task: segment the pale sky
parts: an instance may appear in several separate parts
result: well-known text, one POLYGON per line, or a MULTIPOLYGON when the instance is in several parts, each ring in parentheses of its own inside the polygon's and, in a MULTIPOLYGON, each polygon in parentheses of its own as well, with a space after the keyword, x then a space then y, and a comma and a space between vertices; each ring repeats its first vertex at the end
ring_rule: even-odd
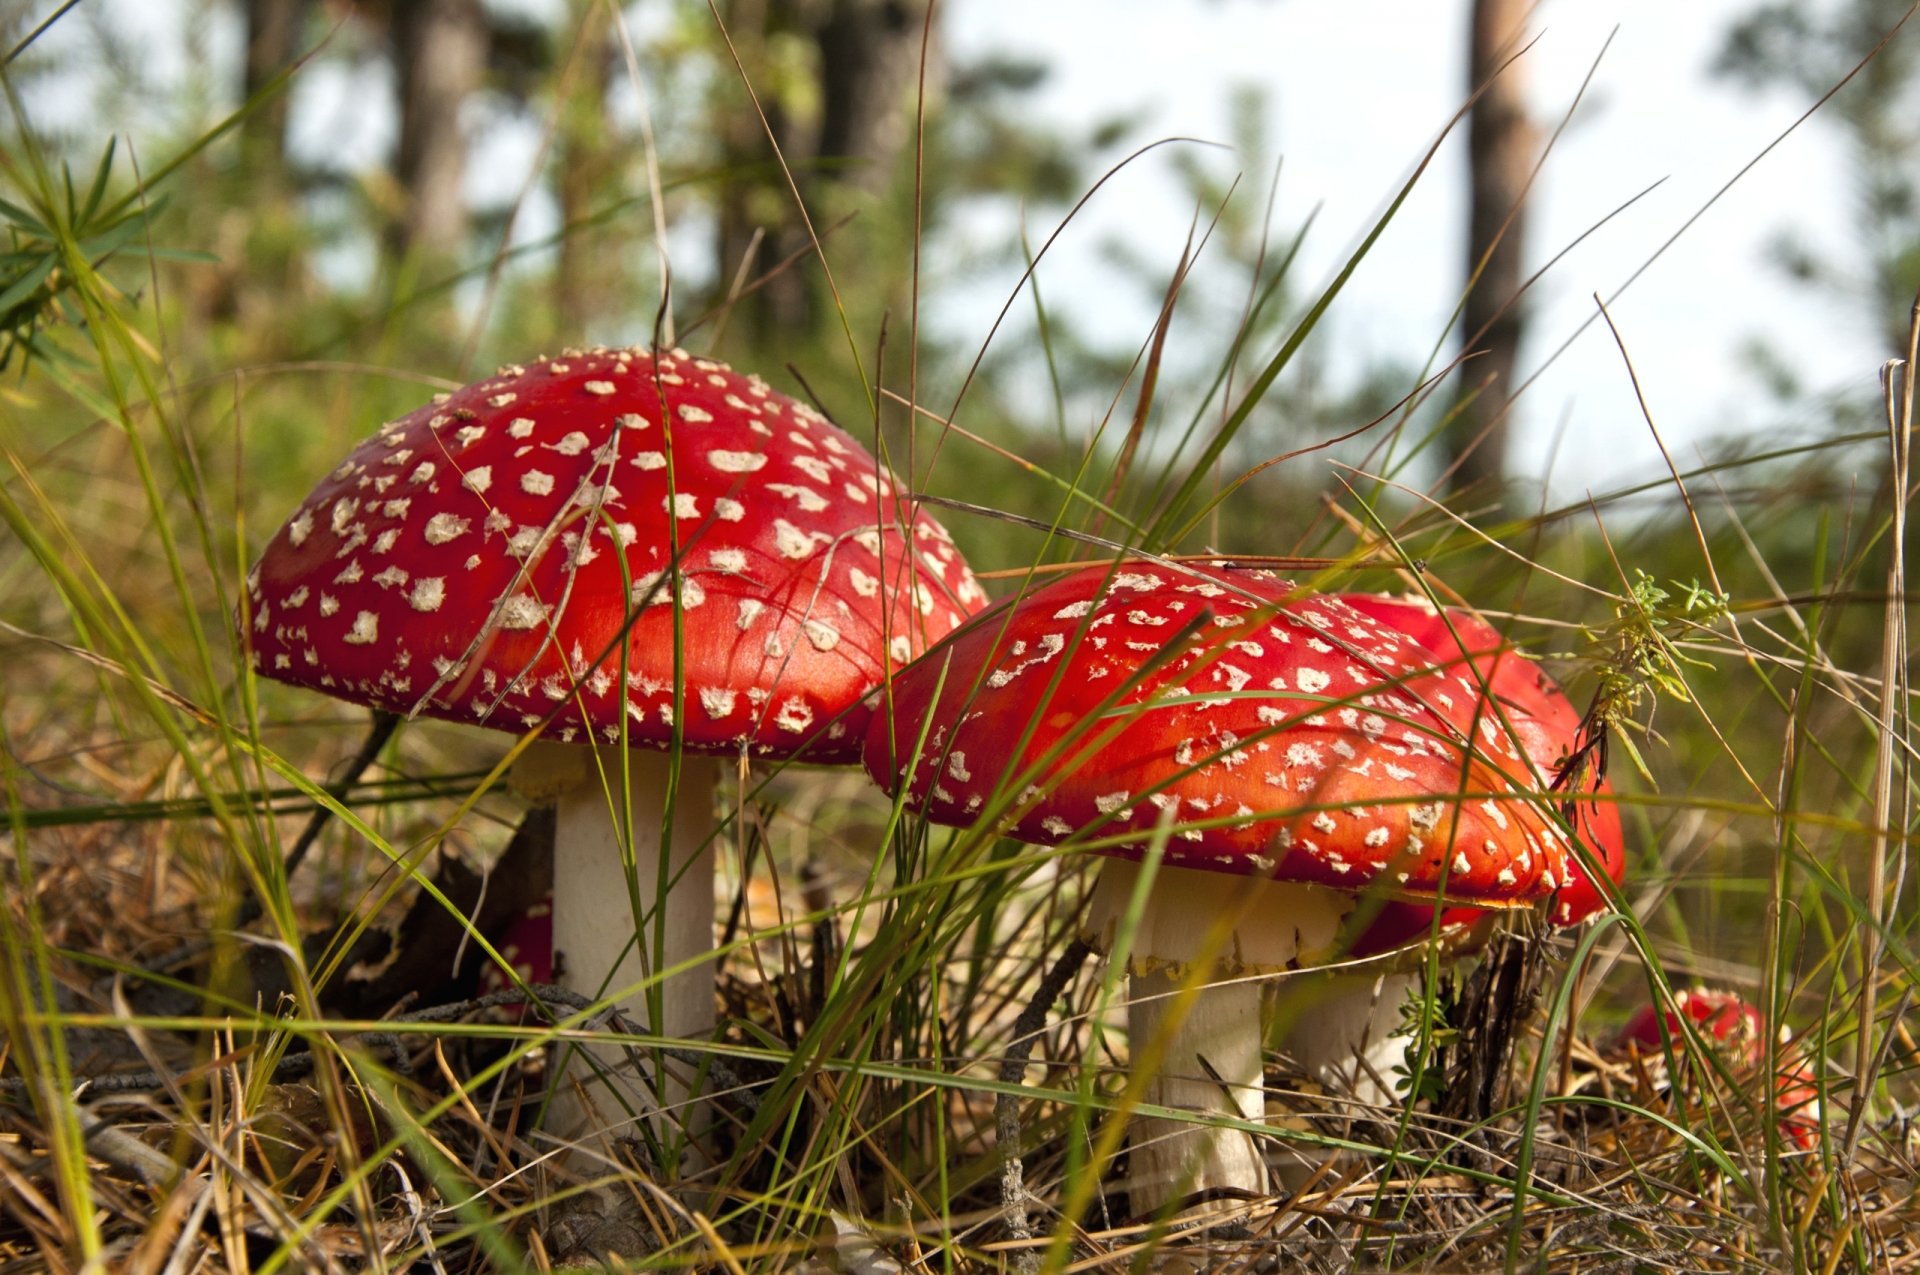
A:
MULTIPOLYGON (((1230 86, 1260 84, 1275 108, 1270 131, 1285 161, 1277 225, 1286 229, 1322 206, 1295 277, 1303 290, 1327 281, 1464 97, 1465 0, 942 0, 947 35, 956 61, 993 50, 1040 60, 1052 69, 1031 100, 1047 122, 1069 129, 1144 107, 1145 127, 1087 166, 1095 173, 1144 141, 1174 134, 1227 141, 1230 86)), ((1583 76, 1614 33, 1587 99, 1554 153, 1536 190, 1529 256, 1540 264, 1629 197, 1662 177, 1666 183, 1574 251, 1534 290, 1534 323, 1522 365, 1531 370, 1595 311, 1593 294, 1609 297, 1731 177, 1779 136, 1808 104, 1783 92, 1757 98, 1707 73, 1726 28, 1756 0, 1543 0, 1526 69, 1537 116, 1549 128, 1565 113, 1583 76)), ((1839 137, 1816 117, 1757 165, 1612 306, 1659 427, 1684 462, 1696 442, 1717 434, 1780 435, 1818 426, 1789 419, 1761 391, 1738 351, 1757 335, 1790 352, 1803 383, 1817 393, 1872 396, 1883 351, 1857 311, 1786 281, 1764 261, 1767 241, 1790 226, 1845 261, 1853 185, 1839 137)), ((1388 356, 1415 363, 1433 346, 1457 300, 1464 215, 1464 130, 1456 133, 1313 341, 1336 378, 1388 356)), ((1537 478, 1558 422, 1569 425, 1553 476, 1559 500, 1657 474, 1657 456, 1610 335, 1596 323, 1531 388, 1521 406, 1514 467, 1537 478)), ((1123 171, 1061 240, 1042 276, 1049 305, 1086 329, 1129 344, 1144 338, 1154 315, 1136 285, 1117 285, 1102 245, 1118 236, 1171 267, 1193 213, 1162 157, 1123 171)), ((357 169, 378 166, 392 142, 391 77, 377 60, 317 66, 294 86, 294 144, 357 169)), ((192 74, 184 37, 226 66, 237 53, 234 23, 182 24, 182 0, 99 0, 112 23, 148 30, 146 75, 157 87, 192 74)), ((538 146, 536 127, 485 125, 469 183, 477 200, 496 203, 518 191, 538 146)), ((981 340, 1018 273, 998 263, 933 300, 933 318, 963 339, 981 340)), ((967 234, 1000 246, 1019 231, 1012 202, 970 211, 967 234)), ((79 98, 41 94, 35 114, 80 132, 99 128, 79 98)), ((524 238, 552 231, 552 211, 536 198, 518 224, 524 238)), ((1263 198, 1270 172, 1247 172, 1246 197, 1263 198)), ((48 39, 85 39, 77 13, 48 39)), ((1058 213, 1030 213, 1029 231, 1045 234, 1058 213)), ((634 12, 637 32, 659 13, 643 6, 634 12)), ((550 0, 511 0, 544 14, 550 0)))
MULTIPOLYGON (((1079 121, 1150 103, 1153 134, 1227 138, 1226 86, 1243 81, 1265 85, 1275 105, 1274 136, 1285 157, 1280 224, 1295 225, 1315 203, 1324 203, 1299 278, 1316 286, 1330 277, 1464 97, 1465 0, 1234 0, 1173 4, 1148 0, 955 0, 946 10, 957 51, 997 49, 1043 55, 1054 71, 1039 95, 1048 119, 1079 121)), ((1522 362, 1530 370, 1595 310, 1592 294, 1610 297, 1715 191, 1784 131, 1808 104, 1781 94, 1758 98, 1707 73, 1725 31, 1755 0, 1545 0, 1526 67, 1536 114, 1548 128, 1565 114, 1583 77, 1617 27, 1586 100, 1552 156, 1537 190, 1528 256, 1538 266, 1634 193, 1663 177, 1666 183, 1587 241, 1535 288, 1534 326, 1522 362)), ((1843 146, 1815 116, 1732 189, 1609 309, 1623 333, 1658 426, 1683 461, 1694 443, 1713 434, 1798 429, 1761 395, 1738 347, 1759 334, 1792 351, 1804 384, 1815 390, 1873 395, 1882 351, 1856 313, 1786 281, 1763 261, 1765 242, 1790 225, 1844 258, 1852 187, 1843 146)), ((1424 357, 1457 301, 1464 214, 1464 128, 1457 133, 1342 297, 1332 331, 1314 338, 1336 369, 1384 354, 1424 357)), ((1658 472, 1657 456, 1611 336, 1597 323, 1527 392, 1513 465, 1537 477, 1558 421, 1570 422, 1553 481, 1560 500, 1658 472)), ((1123 175, 1068 237, 1044 282, 1050 306, 1134 339, 1153 321, 1131 298, 1121 305, 1098 256, 1101 238, 1116 233, 1176 254, 1193 211, 1152 160, 1123 175)), ((982 331, 994 305, 983 295, 975 322, 982 331)), ((1268 174, 1247 174, 1262 194, 1268 174)))

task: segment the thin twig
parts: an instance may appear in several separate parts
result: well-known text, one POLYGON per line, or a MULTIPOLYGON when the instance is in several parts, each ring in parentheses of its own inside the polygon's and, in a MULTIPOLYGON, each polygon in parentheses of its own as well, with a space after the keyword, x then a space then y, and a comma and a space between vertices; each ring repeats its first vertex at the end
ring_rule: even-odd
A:
MULTIPOLYGON (((1019 1084, 1033 1048, 1043 1032, 1050 1007, 1085 962, 1092 949, 1085 941, 1076 937, 1043 980, 1034 996, 1015 1021, 1013 1035, 1000 1066, 999 1079, 1005 1085, 1019 1084)), ((1012 1092, 1000 1092, 995 1099, 996 1134, 1002 1162, 1001 1191, 1004 1217, 1009 1236, 1018 1242, 1033 1239, 1027 1214, 1018 1099, 1012 1092)), ((1039 1271, 1039 1251, 1025 1248, 1014 1255, 1014 1268, 1022 1275, 1039 1271)))

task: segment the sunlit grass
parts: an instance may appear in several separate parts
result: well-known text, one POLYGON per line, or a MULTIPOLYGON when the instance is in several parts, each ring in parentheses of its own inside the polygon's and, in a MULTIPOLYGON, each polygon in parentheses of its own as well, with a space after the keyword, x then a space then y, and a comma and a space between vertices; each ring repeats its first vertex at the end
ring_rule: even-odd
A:
MULTIPOLYGON (((385 363, 291 369, 170 360, 184 343, 170 298, 199 267, 193 222, 151 213, 217 133, 194 140, 140 184, 120 160, 73 184, 15 100, 4 196, 32 223, 32 254, 3 299, 10 381, 0 393, 0 601, 8 887, 0 914, 0 1258, 47 1268, 540 1268, 569 1241, 664 1268, 783 1270, 830 1249, 926 1270, 993 1269, 1024 1247, 1052 1269, 1125 1268, 1156 1248, 1385 1267, 1486 1269, 1632 1258, 1689 1270, 1876 1269, 1895 1263, 1915 1228, 1903 1111, 1915 1100, 1909 1012, 1914 979, 1903 564, 1888 548, 1904 519, 1858 436, 1685 468, 1658 484, 1476 528, 1423 495, 1422 443, 1438 426, 1434 382, 1417 378, 1356 447, 1275 464, 1254 431, 1397 200, 1324 294, 1293 298, 1289 247, 1244 264, 1246 305, 1199 384, 1173 380, 1162 364, 1186 271, 1209 268, 1214 206, 1169 264, 1168 305, 1116 383, 1089 442, 1058 420, 1026 430, 974 408, 994 391, 991 357, 956 403, 911 405, 857 296, 835 308, 838 346, 816 353, 896 467, 928 485, 942 518, 1017 574, 1127 552, 1289 556, 1313 588, 1411 588, 1472 602, 1608 713, 1632 855, 1621 916, 1549 938, 1502 1110, 1471 1128, 1424 1109, 1344 1130, 1306 1121, 1316 1101, 1275 1058, 1267 1138, 1342 1152, 1305 1196, 1248 1201, 1236 1228, 1187 1235, 1126 1216, 1121 1164, 1127 1114, 1181 1115, 1141 1105, 1116 968, 1093 959, 1067 981, 1018 1084, 1000 1076, 1015 1021, 1076 934, 1099 834, 1047 851, 996 835, 1027 777, 1014 780, 971 829, 935 828, 849 772, 757 766, 723 794, 722 1038, 699 1046, 720 1086, 716 1163, 680 1182, 640 1121, 606 1159, 557 1147, 534 1119, 566 1042, 620 1037, 589 1007, 557 1004, 553 1023, 468 1005, 477 963, 500 959, 472 880, 499 861, 525 807, 502 782, 512 741, 408 723, 352 787, 332 784, 366 729, 357 715, 253 679, 231 625, 251 556, 330 455, 312 442, 313 474, 293 473, 260 442, 312 436, 345 446, 431 375, 396 338, 385 363), (1656 1058, 1625 1062, 1598 1052, 1627 1007, 1699 982, 1739 987, 1796 1037, 1766 1045, 1763 1075, 1804 1062, 1826 1115, 1807 1149, 1782 1132, 1769 1088, 1694 1038, 1656 1058), (463 964, 375 1005, 366 990, 395 956, 379 935, 437 911, 464 940, 463 964), (995 1099, 1017 1099, 1032 1241, 1007 1242, 995 1099), (289 875, 286 850, 316 805, 334 815, 311 862, 289 875), (1728 601, 1698 621, 1651 598, 1697 583, 1728 601)), ((1009 297, 1010 314, 1031 312, 1053 386, 1065 378, 1038 288, 1009 297)), ((821 245, 829 263, 863 252, 854 227, 821 245)), ((1895 374, 1887 409, 1903 438, 1912 404, 1895 374)), ((1054 750, 1066 758, 1111 725, 1095 720, 1054 750)), ((408 295, 407 309, 443 304, 454 282, 408 295)), ((1429 989, 1445 1011, 1466 971, 1429 989)))

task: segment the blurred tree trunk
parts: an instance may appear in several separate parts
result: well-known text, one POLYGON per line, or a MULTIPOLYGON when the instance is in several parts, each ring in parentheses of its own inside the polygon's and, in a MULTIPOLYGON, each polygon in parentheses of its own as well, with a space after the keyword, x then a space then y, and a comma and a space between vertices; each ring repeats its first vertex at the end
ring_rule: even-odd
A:
MULTIPOLYGON (((290 67, 300 51, 299 44, 311 6, 311 0, 244 0, 246 44, 242 88, 243 100, 252 101, 267 85, 290 67)), ((281 182, 285 175, 285 146, 289 95, 284 88, 261 102, 242 125, 243 149, 250 178, 281 182)))
MULTIPOLYGON (((716 246, 715 301, 723 300, 751 252, 749 282, 800 248, 791 198, 767 140, 769 130, 805 190, 803 167, 808 160, 785 107, 787 97, 773 71, 774 51, 799 24, 794 4, 786 0, 733 0, 720 8, 742 67, 760 103, 760 114, 744 103, 723 112, 718 134, 723 158, 716 246)), ((758 345, 781 331, 802 331, 806 320, 807 263, 803 260, 771 279, 735 307, 734 318, 758 345)), ((728 98, 735 101, 744 92, 737 84, 729 87, 728 98)))
POLYGON ((606 5, 591 2, 581 16, 578 56, 583 60, 581 81, 561 106, 557 155, 557 194, 563 231, 554 278, 555 320, 559 334, 569 343, 582 343, 604 297, 619 290, 620 269, 608 265, 619 257, 606 249, 606 229, 583 224, 593 213, 596 198, 612 187, 624 140, 610 137, 604 110, 614 68, 615 46, 606 5))
POLYGON ((823 105, 817 156, 848 163, 828 176, 868 190, 882 189, 893 172, 894 162, 911 143, 913 132, 912 100, 918 79, 922 34, 928 8, 924 0, 835 0, 817 32, 823 105))
MULTIPOLYGON (((729 30, 776 139, 819 228, 838 215, 831 193, 838 187, 870 193, 883 189, 913 137, 913 97, 918 79, 922 33, 929 8, 924 0, 736 0, 723 8, 729 30), (809 42, 817 53, 810 92, 782 83, 778 53, 798 41, 809 42), (818 111, 803 118, 798 106, 810 99, 818 111)), ((717 287, 724 296, 758 231, 762 236, 751 279, 809 245, 784 177, 774 168, 762 123, 750 108, 728 112, 722 138, 728 176, 723 182, 717 244, 717 287)), ((735 317, 756 344, 805 331, 814 318, 811 285, 818 267, 804 257, 736 306, 735 317)))
POLYGON ((1462 369, 1463 387, 1476 397, 1450 424, 1447 441, 1449 463, 1457 466, 1452 486, 1493 495, 1503 490, 1509 430, 1509 410, 1526 316, 1515 298, 1523 279, 1526 212, 1522 201, 1536 156, 1537 134, 1527 112, 1522 63, 1501 67, 1513 55, 1534 0, 1474 0, 1471 17, 1468 73, 1470 89, 1487 88, 1472 109, 1469 121, 1470 206, 1466 269, 1472 284, 1463 315, 1464 353, 1475 355, 1462 369))
POLYGON ((392 41, 400 89, 400 129, 396 173, 407 199, 394 246, 402 253, 455 256, 464 244, 468 221, 463 189, 467 148, 460 117, 463 104, 481 84, 488 50, 488 30, 479 0, 394 0, 391 11, 392 41))

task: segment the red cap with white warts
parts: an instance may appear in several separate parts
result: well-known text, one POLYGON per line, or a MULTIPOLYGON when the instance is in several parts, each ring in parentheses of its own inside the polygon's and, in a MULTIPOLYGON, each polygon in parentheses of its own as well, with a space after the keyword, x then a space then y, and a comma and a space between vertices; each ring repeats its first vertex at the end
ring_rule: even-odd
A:
POLYGON ((1131 562, 1083 569, 983 615, 894 679, 892 719, 875 716, 863 758, 870 773, 936 822, 969 823, 1000 793, 1008 794, 1012 833, 1034 843, 1119 835, 1143 843, 1167 810, 1177 828, 1165 851, 1168 864, 1407 897, 1446 897, 1493 906, 1529 903, 1567 881, 1567 850, 1559 834, 1510 780, 1520 749, 1496 722, 1473 712, 1480 693, 1459 670, 1440 671, 1413 640, 1327 597, 1302 595, 1267 572, 1131 562), (920 759, 910 757, 924 721, 930 724, 920 759))
MULTIPOLYGON (((1515 651, 1499 631, 1470 611, 1451 607, 1442 612, 1423 597, 1356 593, 1337 595, 1343 602, 1378 622, 1394 626, 1439 658, 1439 667, 1456 670, 1462 662, 1469 663, 1499 706, 1484 710, 1503 718, 1523 747, 1531 766, 1508 767, 1517 780, 1533 786, 1553 782, 1579 742, 1585 721, 1557 683, 1539 666, 1515 651)), ((1609 782, 1598 773, 1588 782, 1564 795, 1573 802, 1573 820, 1581 841, 1616 885, 1624 879, 1626 862, 1623 828, 1609 782)), ((1556 925, 1575 925, 1607 907, 1606 895, 1576 856, 1569 855, 1570 878, 1554 898, 1549 919, 1556 925)))
POLYGON ((614 742, 624 712, 634 743, 671 738, 676 669, 674 616, 681 615, 684 746, 696 752, 752 751, 839 761, 856 756, 868 712, 861 697, 987 600, 942 526, 911 509, 891 477, 863 447, 817 412, 721 364, 684 353, 591 349, 510 368, 380 427, 299 506, 248 578, 253 666, 264 675, 393 712, 468 721, 519 732, 551 717, 550 738, 614 742))
POLYGON ((1757 1065, 1764 1055, 1765 1043, 1763 1021, 1759 1011, 1736 992, 1705 989, 1675 991, 1672 1009, 1650 1004, 1641 1007, 1620 1030, 1609 1048, 1609 1053, 1625 1053, 1629 1047, 1638 1047, 1642 1053, 1656 1052, 1661 1048, 1662 1028, 1682 1046, 1685 1042, 1680 1033, 1681 1015, 1692 1022, 1706 1039, 1725 1050, 1730 1059, 1747 1066, 1757 1065))

